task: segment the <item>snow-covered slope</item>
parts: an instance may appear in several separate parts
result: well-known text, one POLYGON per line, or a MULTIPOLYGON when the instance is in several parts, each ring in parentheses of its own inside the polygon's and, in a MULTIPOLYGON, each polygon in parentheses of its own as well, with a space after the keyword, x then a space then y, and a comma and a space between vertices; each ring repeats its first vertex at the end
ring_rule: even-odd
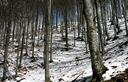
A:
MULTIPOLYGON (((50 63, 50 76, 52 81, 55 82, 70 82, 76 78, 79 79, 92 75, 91 64, 90 57, 89 53, 86 52, 86 46, 84 41, 80 41, 76 40, 76 45, 74 48, 73 43, 73 32, 69 32, 69 49, 70 47, 69 51, 65 51, 64 49, 65 45, 65 42, 61 40, 61 34, 59 33, 54 32, 53 39, 53 63, 50 63)), ((123 31, 117 36, 120 37, 116 40, 112 41, 112 39, 106 42, 109 44, 105 46, 106 53, 105 54, 103 58, 104 58, 104 62, 105 66, 109 69, 103 76, 105 80, 109 79, 117 74, 122 72, 123 71, 127 68, 128 68, 128 55, 127 50, 128 52, 128 47, 125 45, 121 46, 121 49, 119 46, 127 41, 127 37, 123 36, 125 35, 124 27, 124 23, 121 23, 121 29, 123 29, 123 31)), ((31 56, 31 52, 30 50, 28 56, 24 56, 23 59, 23 64, 21 69, 22 70, 18 72, 19 77, 16 78, 16 80, 18 80, 23 79, 19 82, 44 82, 44 76, 43 61, 43 48, 42 46, 40 47, 36 47, 35 50, 35 56, 36 61, 32 61, 31 56)), ((10 72, 12 76, 13 75, 15 74, 16 54, 15 52, 10 52, 9 55, 9 74, 10 72)), ((109 34, 112 38, 113 31, 113 29, 109 24, 111 23, 108 23, 109 33, 109 34)), ((6 82, 15 82, 14 79, 7 79, 6 82)), ((0 67, 0 75, 2 78, 2 67, 0 67)), ((1 61, 3 56, 1 56, 1 61)), ((9 50, 12 51, 12 49, 9 50)), ((3 52, 3 50, 0 51, 3 52)), ((41 41, 40 42, 41 44, 41 41)))

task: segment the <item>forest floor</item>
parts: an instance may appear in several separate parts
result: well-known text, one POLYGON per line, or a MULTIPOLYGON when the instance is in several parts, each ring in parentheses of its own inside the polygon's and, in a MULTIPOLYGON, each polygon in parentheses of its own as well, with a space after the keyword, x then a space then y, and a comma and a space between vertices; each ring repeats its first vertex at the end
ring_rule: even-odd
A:
MULTIPOLYGON (((86 47, 85 42, 80 40, 76 40, 76 44, 74 48, 73 42, 74 42, 73 32, 69 30, 69 51, 65 51, 65 40, 64 42, 61 38, 61 33, 57 32, 58 31, 54 32, 53 37, 53 61, 55 62, 50 63, 50 77, 53 82, 70 82, 77 78, 78 79, 89 77, 92 75, 91 65, 90 56, 88 52, 87 50, 86 52, 86 47)), ((103 61, 105 66, 109 69, 108 70, 103 76, 104 79, 107 80, 121 73, 127 68, 128 68, 128 46, 127 48, 128 43, 128 39, 125 35, 125 29, 123 20, 120 20, 121 33, 119 34, 117 39, 115 40, 111 39, 113 38, 113 27, 109 25, 111 24, 108 21, 108 27, 109 35, 111 38, 108 42, 107 40, 107 44, 105 47, 105 53, 103 57, 104 61, 103 61)), ((6 81, 7 82, 15 82, 18 80, 22 80, 19 82, 44 82, 44 78, 43 59, 43 48, 42 41, 44 40, 40 40, 40 46, 35 47, 35 62, 31 57, 32 52, 31 49, 31 40, 29 40, 29 45, 28 55, 24 55, 23 57, 22 66, 19 72, 18 73, 18 77, 15 79, 13 79, 13 77, 8 78, 6 81)), ((14 52, 15 46, 10 46, 9 51, 9 55, 8 62, 9 60, 8 67, 8 75, 10 76, 15 75, 16 59, 17 55, 15 51, 14 52)), ((0 62, 4 61, 3 60, 3 51, 1 48, 0 53, 0 62)), ((2 73, 3 69, 1 65, 0 67, 0 77, 2 77, 2 73)), ((36 43, 37 41, 37 36, 36 38, 36 43)), ((17 43, 13 44, 16 45, 17 43)), ((78 80, 79 82, 81 81, 79 80, 78 80)), ((89 82, 87 81, 86 81, 84 82, 89 82)))

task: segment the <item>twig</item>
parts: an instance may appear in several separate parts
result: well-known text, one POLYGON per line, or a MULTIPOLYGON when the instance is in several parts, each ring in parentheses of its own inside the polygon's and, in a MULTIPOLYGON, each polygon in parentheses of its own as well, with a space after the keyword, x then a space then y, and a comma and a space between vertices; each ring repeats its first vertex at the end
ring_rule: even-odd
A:
POLYGON ((81 76, 84 72, 85 71, 82 72, 73 80, 70 82, 75 82, 76 81, 79 76, 80 78, 80 74, 81 76))

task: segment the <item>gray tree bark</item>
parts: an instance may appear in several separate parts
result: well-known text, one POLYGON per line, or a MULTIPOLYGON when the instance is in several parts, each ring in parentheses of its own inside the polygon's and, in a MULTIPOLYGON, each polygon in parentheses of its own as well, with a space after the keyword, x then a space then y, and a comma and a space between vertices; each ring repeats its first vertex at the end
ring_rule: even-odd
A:
POLYGON ((127 18, 127 14, 126 10, 127 6, 127 0, 122 1, 124 2, 124 10, 123 8, 125 22, 126 34, 128 37, 128 31, 127 18))
POLYGON ((94 19, 93 12, 93 8, 91 0, 83 0, 84 2, 84 11, 87 24, 87 35, 88 39, 89 47, 91 58, 92 67, 93 73, 93 80, 91 81, 98 82, 103 82, 102 74, 105 73, 105 67, 102 61, 101 55, 99 51, 99 45, 97 36, 96 27, 93 20, 94 19))
POLYGON ((45 12, 45 22, 44 35, 44 60, 45 74, 45 82, 50 82, 50 78, 49 69, 49 43, 50 33, 49 35, 50 31, 49 33, 50 29, 49 31, 50 26, 51 14, 51 0, 45 0, 46 5, 45 12))

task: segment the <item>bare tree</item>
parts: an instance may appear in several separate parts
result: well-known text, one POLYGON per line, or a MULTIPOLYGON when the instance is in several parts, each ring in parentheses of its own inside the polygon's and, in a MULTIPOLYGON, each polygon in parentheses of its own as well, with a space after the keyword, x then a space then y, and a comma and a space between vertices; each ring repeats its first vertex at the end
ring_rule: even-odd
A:
POLYGON ((88 39, 89 47, 91 58, 92 67, 93 73, 93 81, 96 82, 103 82, 102 74, 105 73, 106 70, 102 60, 101 55, 99 51, 99 45, 97 36, 96 32, 97 34, 96 29, 96 27, 93 20, 94 18, 93 12, 93 8, 91 0, 83 0, 84 6, 84 12, 85 14, 84 15, 86 19, 87 25, 87 35, 88 39))
POLYGON ((49 33, 50 29, 49 31, 51 20, 50 22, 51 18, 51 0, 44 0, 45 4, 46 4, 45 11, 45 22, 44 35, 44 60, 45 74, 45 82, 50 82, 49 68, 49 43, 50 33, 49 35, 50 31, 49 33))

